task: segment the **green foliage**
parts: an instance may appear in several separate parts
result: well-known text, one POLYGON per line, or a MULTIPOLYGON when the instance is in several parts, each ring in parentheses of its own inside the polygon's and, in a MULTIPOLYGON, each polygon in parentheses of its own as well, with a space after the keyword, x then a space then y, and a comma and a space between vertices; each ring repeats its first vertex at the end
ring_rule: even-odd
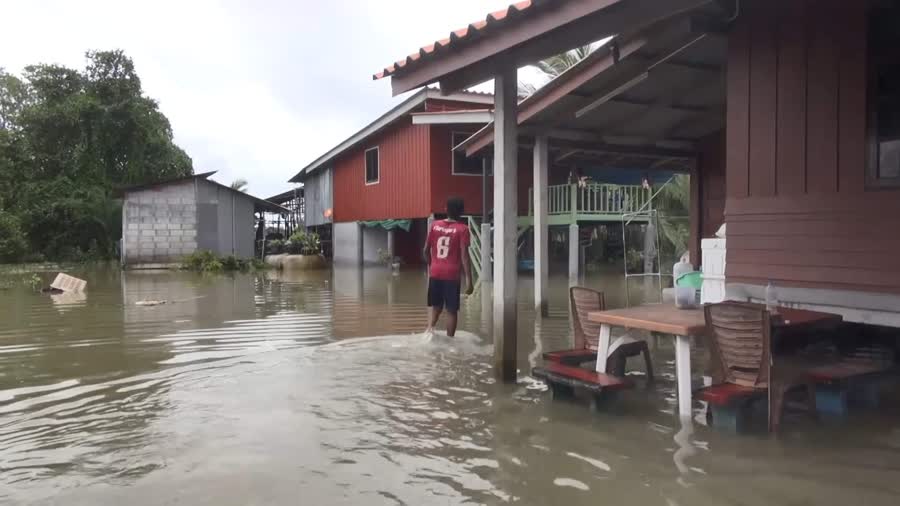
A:
POLYGON ((28 246, 24 234, 21 229, 19 221, 17 217, 5 212, 0 211, 0 262, 16 262, 22 259, 26 253, 28 246))
POLYGON ((654 203, 659 215, 661 259, 664 265, 674 264, 681 255, 687 250, 690 237, 690 225, 689 221, 690 209, 690 176, 682 174, 675 176, 663 186, 656 196, 654 203))
POLYGON ((259 259, 246 259, 237 257, 230 255, 221 257, 210 251, 198 251, 185 257, 182 262, 181 269, 199 272, 232 272, 236 271, 245 272, 252 270, 261 270, 269 267, 259 259))
MULTIPOLYGON (((554 79, 572 67, 595 51, 600 45, 595 43, 573 49, 537 62, 533 65, 550 80, 554 79)), ((537 87, 532 83, 518 82, 518 94, 521 96, 528 96, 537 91, 537 87)))
POLYGON ((114 191, 124 186, 147 183, 193 173, 191 160, 173 141, 171 126, 154 101, 144 94, 132 60, 120 50, 88 52, 86 69, 80 71, 56 65, 34 65, 26 67, 20 78, 0 70, 0 209, 18 217, 31 256, 62 260, 87 260, 113 257, 121 232, 121 205, 113 197, 114 191))
POLYGON ((555 78, 563 73, 591 54, 595 50, 597 46, 593 45, 585 45, 587 46, 577 47, 565 52, 537 62, 535 65, 539 70, 551 78, 555 78))
POLYGON ((23 284, 28 287, 35 291, 40 290, 43 284, 42 278, 36 273, 33 273, 23 279, 23 284))
POLYGON ((247 180, 242 178, 234 180, 231 184, 231 188, 241 192, 245 192, 249 184, 247 180))
POLYGON ((182 262, 182 269, 200 272, 216 272, 224 270, 224 264, 215 253, 207 250, 197 251, 185 257, 182 262))
POLYGON ((320 239, 318 234, 312 232, 298 231, 293 234, 289 238, 286 246, 289 253, 293 254, 312 255, 320 254, 320 239))
POLYGON ((285 241, 278 239, 266 241, 265 246, 266 250, 266 254, 271 255, 275 255, 284 253, 285 249, 285 241))
POLYGON ((635 249, 628 249, 625 256, 625 260, 629 274, 640 273, 644 272, 644 259, 642 253, 635 249))

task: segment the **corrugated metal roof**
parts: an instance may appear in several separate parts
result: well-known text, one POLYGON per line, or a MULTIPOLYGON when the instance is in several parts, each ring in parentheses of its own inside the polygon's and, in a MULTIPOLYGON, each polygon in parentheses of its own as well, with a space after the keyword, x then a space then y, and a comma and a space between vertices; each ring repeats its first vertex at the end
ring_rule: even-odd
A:
POLYGON ((285 203, 297 197, 304 197, 304 189, 302 186, 297 188, 292 189, 267 198, 264 200, 280 205, 285 203))
POLYGON ((274 212, 290 212, 289 210, 277 204, 264 199, 259 198, 208 178, 218 172, 216 171, 210 171, 152 183, 137 185, 123 188, 114 193, 118 195, 124 196, 125 194, 152 188, 157 188, 186 181, 198 179, 203 180, 211 184, 238 194, 251 200, 255 203, 256 210, 262 209, 274 212))
POLYGON ((114 192, 115 195, 124 195, 124 194, 150 188, 163 186, 178 183, 189 180, 198 179, 206 179, 218 172, 216 171, 210 171, 201 173, 187 175, 151 183, 146 183, 124 187, 121 188, 114 192))
POLYGON ((400 70, 405 69, 416 63, 428 60, 432 55, 445 49, 451 48, 474 38, 478 35, 485 33, 506 24, 519 17, 524 13, 529 13, 534 10, 535 6, 545 2, 541 0, 525 0, 510 5, 505 9, 489 13, 484 20, 471 23, 466 27, 452 31, 448 37, 422 47, 416 52, 409 55, 405 58, 397 61, 385 68, 380 72, 373 75, 373 81, 393 75, 400 70))

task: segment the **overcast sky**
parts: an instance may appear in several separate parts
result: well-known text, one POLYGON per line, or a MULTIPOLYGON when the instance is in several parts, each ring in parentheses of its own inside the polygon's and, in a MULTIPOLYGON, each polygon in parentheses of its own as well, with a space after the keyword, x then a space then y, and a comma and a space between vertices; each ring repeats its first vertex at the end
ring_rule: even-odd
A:
POLYGON ((505 8, 511 0, 157 0, 153 1, 103 0, 54 1, 32 0, 4 3, 4 21, 0 44, 0 65, 17 74, 28 63, 57 63, 83 69, 85 50, 122 48, 134 59, 145 93, 157 100, 172 124, 176 142, 190 154, 196 171, 219 170, 214 179, 227 183, 242 176, 250 182, 250 192, 265 197, 291 188, 287 182, 298 170, 397 103, 391 96, 388 80, 372 81, 370 75, 397 59, 497 9, 505 8))

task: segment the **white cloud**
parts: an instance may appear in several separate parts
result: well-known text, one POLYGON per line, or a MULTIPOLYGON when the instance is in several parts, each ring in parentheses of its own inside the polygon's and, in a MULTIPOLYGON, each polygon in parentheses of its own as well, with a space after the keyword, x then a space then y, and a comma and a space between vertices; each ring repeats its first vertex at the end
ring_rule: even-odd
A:
POLYGON ((509 0, 405 0, 361 1, 342 0, 264 1, 163 0, 137 3, 119 0, 35 1, 5 4, 4 42, 0 45, 0 65, 16 72, 31 63, 56 63, 82 68, 85 50, 121 48, 134 59, 146 93, 159 101, 162 111, 170 118, 177 141, 194 160, 195 170, 220 170, 215 179, 227 183, 239 177, 249 179, 251 192, 265 197, 290 188, 288 181, 299 169, 394 105, 387 80, 372 82, 371 74, 393 61, 497 9, 507 7, 509 0))

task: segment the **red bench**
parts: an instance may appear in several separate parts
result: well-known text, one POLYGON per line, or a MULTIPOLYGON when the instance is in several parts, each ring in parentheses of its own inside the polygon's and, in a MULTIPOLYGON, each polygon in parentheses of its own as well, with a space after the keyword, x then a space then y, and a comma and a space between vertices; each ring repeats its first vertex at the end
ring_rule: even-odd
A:
POLYGON ((752 406, 755 401, 767 398, 768 388, 760 388, 750 387, 729 383, 722 383, 699 389, 695 393, 695 397, 708 403, 707 419, 711 426, 734 433, 745 432, 748 425, 752 406))
POLYGON ((548 363, 558 363, 566 365, 579 365, 583 363, 595 361, 597 356, 597 351, 586 348, 577 349, 549 352, 543 354, 544 361, 548 363))
POLYGON ((859 361, 851 359, 811 369, 810 373, 816 384, 816 409, 821 414, 839 416, 848 415, 851 404, 859 405, 869 408, 877 408, 883 384, 890 379, 890 374, 893 369, 879 363, 868 361, 859 361))
POLYGON ((714 385, 700 389, 695 394, 699 399, 705 401, 714 406, 728 406, 750 400, 757 397, 761 397, 767 395, 767 389, 742 386, 736 384, 724 383, 722 384, 714 385))
POLYGON ((627 379, 597 372, 593 370, 571 365, 549 361, 544 367, 540 367, 532 369, 532 375, 536 378, 544 380, 548 385, 554 399, 572 398, 576 388, 587 390, 591 395, 592 402, 591 407, 596 410, 607 395, 606 394, 624 389, 630 388, 634 385, 627 379))

